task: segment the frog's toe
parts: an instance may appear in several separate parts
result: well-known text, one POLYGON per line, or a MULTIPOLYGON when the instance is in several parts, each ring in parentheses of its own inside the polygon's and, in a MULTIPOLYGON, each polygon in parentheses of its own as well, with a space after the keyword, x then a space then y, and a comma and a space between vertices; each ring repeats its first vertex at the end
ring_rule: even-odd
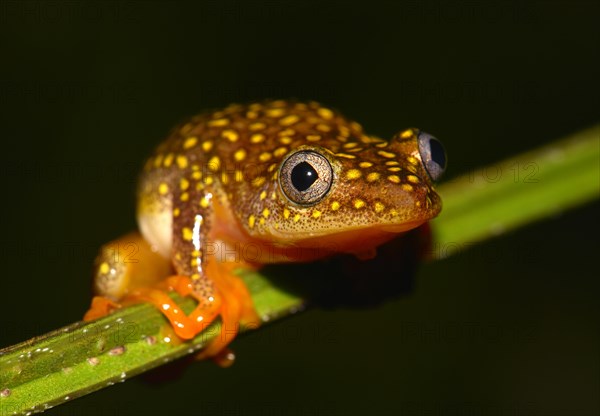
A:
POLYGON ((101 296, 94 296, 92 300, 91 305, 89 309, 85 314, 83 318, 84 321, 89 321, 97 319, 105 316, 112 312, 112 311, 121 307, 121 305, 105 297, 101 296))
POLYGON ((208 343, 203 350, 196 355, 196 358, 200 360, 210 358, 220 365, 224 364, 228 366, 232 364, 234 360, 227 360, 228 345, 235 339, 240 330, 240 324, 242 308, 241 302, 235 298, 228 298, 223 304, 220 311, 221 321, 221 325, 219 333, 212 339, 208 343))

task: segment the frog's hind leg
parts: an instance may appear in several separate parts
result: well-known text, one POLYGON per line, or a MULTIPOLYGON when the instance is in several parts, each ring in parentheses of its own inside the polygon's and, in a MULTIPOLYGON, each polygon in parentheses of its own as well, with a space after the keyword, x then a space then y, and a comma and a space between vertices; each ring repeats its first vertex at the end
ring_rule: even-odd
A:
POLYGON ((113 241, 101 247, 100 251, 95 261, 93 283, 95 296, 92 300, 91 305, 84 317, 85 321, 96 319, 106 315, 122 306, 121 302, 133 291, 137 288, 154 286, 163 279, 172 274, 172 267, 170 261, 157 253, 143 237, 137 232, 132 232, 113 241))

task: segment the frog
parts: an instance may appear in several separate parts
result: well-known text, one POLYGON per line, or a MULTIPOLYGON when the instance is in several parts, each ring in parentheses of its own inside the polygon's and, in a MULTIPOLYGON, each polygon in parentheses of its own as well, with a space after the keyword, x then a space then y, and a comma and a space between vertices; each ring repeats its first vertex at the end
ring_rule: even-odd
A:
POLYGON ((443 202, 434 187, 446 168, 446 153, 440 140, 414 127, 400 131, 387 140, 366 133, 358 122, 348 119, 340 112, 314 101, 282 100, 266 100, 247 104, 233 104, 221 109, 201 113, 176 126, 145 162, 138 182, 136 215, 139 231, 120 238, 102 247, 95 264, 94 281, 95 295, 84 320, 97 319, 126 304, 149 302, 161 311, 180 340, 193 339, 219 317, 222 331, 200 352, 198 358, 212 358, 223 363, 233 361, 228 346, 244 325, 260 325, 261 319, 255 310, 250 292, 239 275, 240 270, 256 270, 268 264, 310 262, 341 254, 349 254, 362 259, 374 258, 379 246, 426 223, 440 213, 443 202), (187 315, 169 295, 171 291, 196 300, 198 305, 187 315))

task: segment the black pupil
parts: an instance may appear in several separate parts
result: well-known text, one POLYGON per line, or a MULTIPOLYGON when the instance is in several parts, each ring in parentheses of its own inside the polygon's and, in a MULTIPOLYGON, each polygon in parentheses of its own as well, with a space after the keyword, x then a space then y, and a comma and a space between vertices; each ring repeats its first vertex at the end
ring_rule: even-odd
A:
POLYGON ((440 142, 432 138, 429 142, 430 149, 431 159, 439 165, 443 170, 446 165, 446 158, 444 149, 440 142))
POLYGON ((301 162, 294 167, 291 172, 291 181, 294 187, 300 192, 304 191, 310 187, 317 179, 318 175, 316 171, 309 163, 305 162, 301 162))

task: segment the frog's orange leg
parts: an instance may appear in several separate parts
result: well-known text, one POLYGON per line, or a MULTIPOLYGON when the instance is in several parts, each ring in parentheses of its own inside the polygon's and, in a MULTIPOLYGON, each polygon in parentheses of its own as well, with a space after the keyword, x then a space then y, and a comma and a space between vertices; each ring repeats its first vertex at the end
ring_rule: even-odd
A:
POLYGON ((212 278, 218 292, 223 298, 220 312, 221 320, 221 327, 220 332, 195 358, 200 359, 211 358, 221 366, 229 366, 233 361, 233 354, 227 347, 235 338, 243 325, 257 327, 261 321, 255 311, 250 293, 242 280, 234 273, 234 269, 241 265, 233 263, 219 263, 213 262, 208 265, 209 269, 207 271, 212 278))
POLYGON ((105 297, 101 296, 94 296, 92 300, 90 308, 85 314, 83 318, 84 321, 89 321, 100 318, 107 315, 114 310, 120 308, 121 305, 105 297))
POLYGON ((122 301, 124 305, 142 302, 147 302, 151 303, 161 311, 169 321, 175 332, 179 337, 186 340, 193 338, 215 319, 219 312, 220 308, 220 302, 218 297, 213 297, 210 302, 200 298, 193 290, 193 282, 189 277, 175 275, 168 278, 165 282, 158 285, 159 288, 145 287, 136 289, 122 301), (186 315, 184 311, 175 303, 165 290, 158 289, 164 287, 168 290, 174 290, 182 296, 191 296, 197 299, 200 303, 190 315, 186 315))

